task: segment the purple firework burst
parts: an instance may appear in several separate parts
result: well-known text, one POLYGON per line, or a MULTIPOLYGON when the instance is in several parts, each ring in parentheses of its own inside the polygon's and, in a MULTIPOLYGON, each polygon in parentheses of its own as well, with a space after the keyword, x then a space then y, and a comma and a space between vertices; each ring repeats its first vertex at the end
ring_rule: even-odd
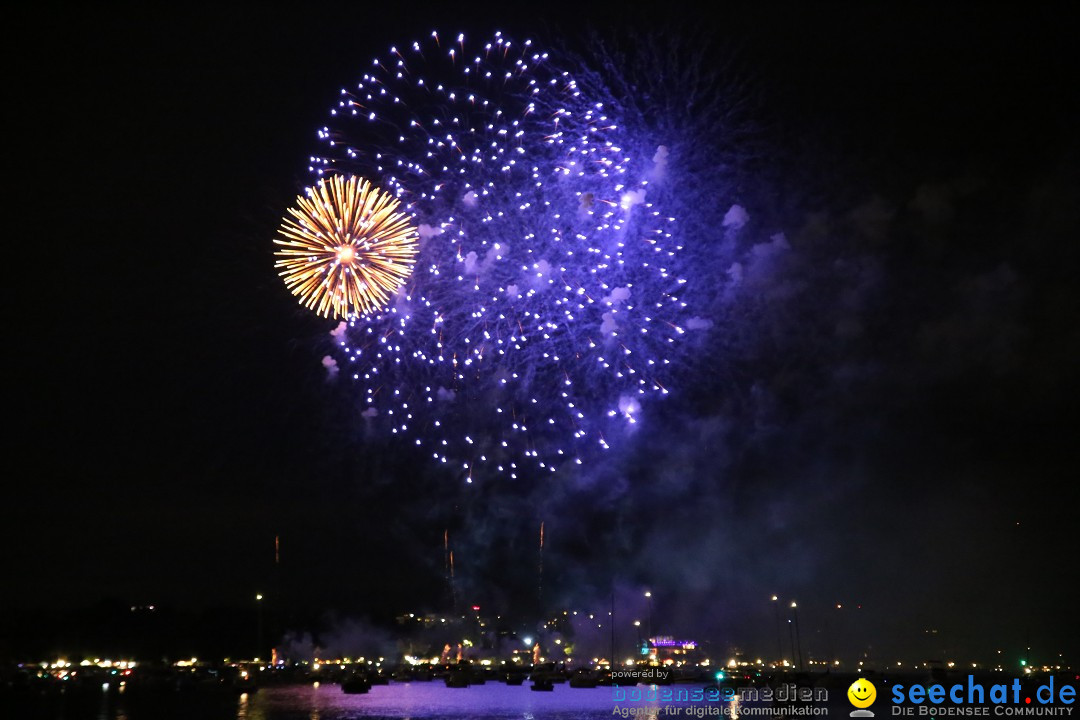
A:
POLYGON ((451 41, 434 33, 424 41, 396 47, 374 61, 356 85, 343 89, 329 121, 318 133, 324 149, 309 162, 313 176, 362 175, 397 196, 420 228, 421 246, 413 275, 387 308, 343 322, 332 333, 338 344, 337 366, 360 386, 363 418, 371 431, 399 436, 467 479, 502 475, 512 478, 545 475, 577 465, 633 433, 650 401, 669 392, 669 380, 680 349, 687 304, 679 298, 685 281, 679 272, 677 222, 654 206, 649 183, 659 178, 652 156, 636 157, 626 151, 623 132, 601 103, 584 96, 573 77, 530 41, 518 44, 501 34, 473 46, 461 34, 451 41))

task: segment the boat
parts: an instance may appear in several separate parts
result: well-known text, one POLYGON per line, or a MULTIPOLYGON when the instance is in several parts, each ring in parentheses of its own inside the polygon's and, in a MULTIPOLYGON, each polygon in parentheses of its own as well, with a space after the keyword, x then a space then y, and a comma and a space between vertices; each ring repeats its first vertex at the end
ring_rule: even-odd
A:
POLYGON ((470 683, 469 672, 462 670, 457 670, 447 674, 444 681, 447 688, 464 688, 469 687, 470 683))
POLYGON ((352 675, 341 682, 341 689, 344 694, 365 694, 369 692, 371 688, 371 683, 363 675, 352 675))
POLYGON ((569 679, 568 683, 571 688, 596 688, 600 679, 594 671, 582 668, 575 671, 569 679))
POLYGON ((550 679, 544 678, 538 678, 532 681, 530 688, 533 691, 554 691, 554 684, 550 679))

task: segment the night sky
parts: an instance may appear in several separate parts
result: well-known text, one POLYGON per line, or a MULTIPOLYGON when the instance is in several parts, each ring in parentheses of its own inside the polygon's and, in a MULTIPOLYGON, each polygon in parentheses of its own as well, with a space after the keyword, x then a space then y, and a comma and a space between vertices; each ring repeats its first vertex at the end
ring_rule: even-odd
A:
POLYGON ((9 65, 8 144, 20 161, 8 214, 7 373, 8 469, 1 524, 0 607, 9 618, 31 609, 87 606, 105 599, 188 608, 249 605, 255 592, 276 592, 293 607, 380 620, 401 612, 444 609, 442 531, 454 536, 462 591, 471 601, 509 613, 535 602, 536 533, 546 522, 549 605, 605 603, 613 581, 628 597, 651 587, 665 630, 766 652, 773 640, 770 594, 799 599, 810 634, 829 627, 853 648, 862 633, 885 655, 923 659, 945 652, 975 656, 1028 644, 1048 659, 1061 651, 1080 663, 1076 599, 1078 332, 1078 183, 1075 18, 1030 5, 1010 11, 896 3, 879 8, 736 5, 708 21, 691 7, 609 11, 556 4, 491 7, 409 3, 300 9, 132 8, 123 12, 41 11, 14 21, 18 47, 9 65), (271 239, 281 216, 304 183, 316 128, 341 86, 354 80, 374 53, 435 28, 479 34, 499 29, 588 53, 590 31, 621 36, 653 30, 708 42, 727 63, 722 86, 738 108, 731 182, 707 213, 742 204, 751 218, 741 241, 760 248, 756 295, 714 319, 713 334, 657 430, 642 437, 639 450, 551 486, 467 487, 356 426, 348 387, 328 382, 322 364, 333 325, 299 308, 274 272, 271 239), (867 619, 827 615, 836 604, 861 605, 867 619), (790 245, 782 259, 765 261, 776 232, 790 245), (274 535, 282 540, 281 577, 272 577, 274 535), (930 627, 948 640, 923 640, 930 627))

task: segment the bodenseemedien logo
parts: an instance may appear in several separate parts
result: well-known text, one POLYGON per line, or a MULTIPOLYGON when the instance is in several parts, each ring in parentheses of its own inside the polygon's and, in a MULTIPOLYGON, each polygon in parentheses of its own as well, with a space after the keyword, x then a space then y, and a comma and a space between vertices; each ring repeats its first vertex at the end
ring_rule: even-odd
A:
POLYGON ((847 696, 849 701, 856 709, 849 713, 851 717, 874 717, 874 713, 867 709, 873 704, 876 699, 876 689, 874 685, 864 678, 859 678, 848 687, 847 696))

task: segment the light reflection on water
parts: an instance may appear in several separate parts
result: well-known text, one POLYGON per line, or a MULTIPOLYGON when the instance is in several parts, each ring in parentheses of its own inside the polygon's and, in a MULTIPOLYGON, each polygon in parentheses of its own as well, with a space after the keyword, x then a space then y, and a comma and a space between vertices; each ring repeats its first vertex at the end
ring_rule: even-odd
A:
POLYGON ((110 695, 108 701, 95 695, 88 706, 72 702, 26 709, 13 715, 0 706, 0 716, 49 720, 461 720, 595 720, 633 716, 638 720, 655 720, 666 717, 698 718, 715 717, 732 720, 750 706, 758 712, 742 715, 742 720, 774 720, 770 703, 708 702, 686 703, 693 686, 681 686, 668 690, 665 700, 658 700, 658 687, 578 689, 559 683, 552 692, 533 692, 528 684, 510 687, 499 682, 465 688, 446 688, 440 681, 373 686, 368 694, 344 694, 337 684, 314 684, 264 688, 256 692, 232 695, 216 693, 158 694, 136 697, 110 695))
MULTIPOLYGON (((368 694, 346 695, 335 685, 265 688, 240 702, 236 720, 461 720, 467 718, 481 720, 597 720, 630 716, 638 719, 717 717, 727 720, 773 720, 771 703, 741 703, 737 698, 729 702, 657 701, 656 686, 628 688, 618 701, 612 687, 581 689, 559 683, 553 692, 534 692, 528 685, 512 686, 494 683, 458 689, 447 688, 438 682, 374 685, 368 694), (615 709, 637 713, 618 714, 615 709), (632 690, 637 701, 628 700, 632 690)), ((818 716, 826 717, 831 712, 846 715, 849 708, 838 701, 814 706, 818 716)))
POLYGON ((472 718, 530 720, 588 720, 611 717, 615 704, 611 688, 581 689, 560 685, 552 692, 533 692, 528 685, 514 686, 493 683, 465 688, 446 688, 442 683, 428 682, 375 686, 365 695, 346 695, 335 685, 265 688, 239 703, 237 720, 351 720, 355 718, 393 718, 403 720, 428 720, 472 718))

